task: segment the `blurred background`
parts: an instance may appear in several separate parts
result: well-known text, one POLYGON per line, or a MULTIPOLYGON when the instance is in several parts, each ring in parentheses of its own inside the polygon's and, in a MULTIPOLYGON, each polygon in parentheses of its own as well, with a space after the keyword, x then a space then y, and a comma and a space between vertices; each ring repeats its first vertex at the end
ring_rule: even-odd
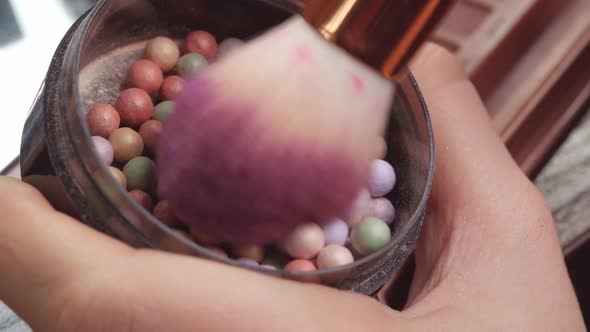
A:
POLYGON ((0 123, 0 130, 2 141, 0 148, 0 168, 5 168, 19 153, 19 147, 22 128, 30 107, 43 80, 56 47, 65 33, 74 21, 87 9, 97 2, 96 0, 0 0, 0 72, 2 73, 0 81, 0 95, 3 101, 2 105, 4 118, 0 123))
MULTIPOLYGON (((499 134, 517 162, 543 192, 553 212, 568 267, 585 314, 590 317, 590 234, 590 116, 587 112, 590 108, 590 0, 458 0, 438 29, 431 35, 431 40, 444 46, 459 57, 487 107, 499 134)), ((0 169, 10 170, 19 154, 21 131, 30 107, 42 82, 56 46, 74 21, 98 0, 0 0, 0 92, 3 118, 0 122, 0 169)), ((29 331, 26 325, 0 304, 0 331, 29 331)), ((390 296, 402 302, 409 278, 401 276, 390 296)), ((405 275, 411 275, 411 263, 405 275)))

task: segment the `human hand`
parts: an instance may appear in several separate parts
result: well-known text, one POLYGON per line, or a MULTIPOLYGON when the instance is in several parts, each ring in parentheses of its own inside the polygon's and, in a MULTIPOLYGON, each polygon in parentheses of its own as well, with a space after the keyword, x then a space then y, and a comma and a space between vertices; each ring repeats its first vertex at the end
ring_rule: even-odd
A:
POLYGON ((395 311, 367 297, 322 286, 282 280, 204 260, 145 249, 135 249, 99 233, 54 210, 36 190, 16 180, 0 178, 0 210, 3 214, 0 224, 0 297, 37 331, 386 331, 583 331, 585 326, 567 274, 552 218, 540 194, 521 172, 497 137, 483 105, 455 59, 440 48, 430 45, 418 57, 412 68, 430 108, 436 141, 437 169, 425 224, 416 251, 416 270, 407 307, 402 311, 395 311))

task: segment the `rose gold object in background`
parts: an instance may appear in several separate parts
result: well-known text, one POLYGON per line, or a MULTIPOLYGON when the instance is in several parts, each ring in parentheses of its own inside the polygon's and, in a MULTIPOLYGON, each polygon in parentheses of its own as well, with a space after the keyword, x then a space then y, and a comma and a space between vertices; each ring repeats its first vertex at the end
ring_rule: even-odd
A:
POLYGON ((506 141, 507 146, 516 161, 529 176, 534 177, 542 170, 543 166, 551 157, 561 141, 566 138, 570 130, 575 126, 577 122, 590 108, 590 45, 587 45, 565 72, 557 76, 551 88, 535 97, 539 99, 536 106, 531 108, 510 137, 506 141))
POLYGON ((588 60, 587 49, 590 42, 590 0, 460 0, 452 7, 430 39, 446 47, 459 57, 487 107, 498 131, 517 161, 528 175, 534 176, 542 166, 582 112, 589 108, 582 105, 590 96, 588 77, 588 60))
MULTIPOLYGON (((437 3, 439 12, 430 15, 442 17, 442 21, 428 37, 433 41, 443 45, 458 56, 485 103, 500 135, 525 173, 532 177, 539 171, 583 112, 590 108, 584 105, 590 97, 588 82, 588 67, 580 64, 588 61, 588 46, 590 42, 590 0, 456 0, 451 5, 437 3)), ((372 15, 384 15, 395 6, 406 6, 399 11, 415 15, 395 17, 407 27, 414 26, 408 21, 414 21, 420 26, 420 11, 428 12, 428 1, 364 1, 340 1, 332 0, 317 2, 306 0, 312 11, 305 14, 309 21, 320 29, 328 39, 337 40, 339 44, 374 67, 381 64, 381 71, 386 73, 392 68, 385 66, 386 51, 377 52, 380 57, 366 57, 364 52, 387 44, 394 40, 404 40, 398 35, 386 32, 395 25, 382 23, 382 27, 364 24, 363 18, 354 17, 355 6, 374 6, 380 9, 372 15), (370 35, 366 42, 354 44, 355 37, 370 35), (336 34, 333 27, 342 25, 336 34)), ((405 64, 407 58, 393 66, 393 72, 405 64)), ((431 26, 425 27, 423 35, 435 27, 431 26)), ((394 49, 389 54, 396 61, 394 49)), ((417 37, 418 45, 424 36, 417 37)))
POLYGON ((390 0, 323 0, 321 1, 307 1, 307 6, 302 13, 307 22, 318 30, 326 39, 335 43, 351 54, 389 78, 395 78, 402 74, 406 64, 412 57, 417 49, 425 40, 446 12, 446 10, 453 1, 445 0, 414 0, 410 1, 390 0))

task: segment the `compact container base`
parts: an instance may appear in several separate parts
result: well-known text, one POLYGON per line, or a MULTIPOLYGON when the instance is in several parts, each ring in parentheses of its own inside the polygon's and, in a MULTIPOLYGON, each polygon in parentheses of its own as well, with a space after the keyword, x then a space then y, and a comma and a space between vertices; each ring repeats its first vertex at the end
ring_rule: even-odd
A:
MULTIPOLYGON (((59 46, 24 128, 20 164, 23 179, 37 187, 56 208, 75 217, 92 227, 137 247, 147 247, 201 257, 240 267, 240 262, 223 257, 183 237, 150 214, 118 184, 117 180, 95 152, 86 121, 87 96, 95 93, 116 95, 121 91, 113 88, 127 73, 121 72, 109 77, 96 78, 108 71, 85 70, 98 63, 119 64, 131 61, 135 46, 159 35, 180 39, 192 30, 208 30, 220 40, 230 37, 248 39, 281 22, 300 9, 295 1, 237 1, 192 0, 188 1, 100 1, 94 9, 78 20, 66 35, 59 46), (94 84, 89 91, 87 82, 93 74, 92 82, 105 81, 104 85, 94 84)), ((398 85, 396 101, 391 105, 391 119, 387 133, 388 153, 385 159, 394 166, 397 174, 396 188, 387 197, 396 206, 396 220, 391 230, 391 241, 382 249, 345 266, 311 272, 272 270, 261 267, 251 267, 256 271, 274 276, 299 280, 315 280, 324 284, 370 295, 380 288, 407 258, 413 249, 422 223, 433 174, 434 162, 433 136, 426 109, 414 79, 409 75, 398 85)))

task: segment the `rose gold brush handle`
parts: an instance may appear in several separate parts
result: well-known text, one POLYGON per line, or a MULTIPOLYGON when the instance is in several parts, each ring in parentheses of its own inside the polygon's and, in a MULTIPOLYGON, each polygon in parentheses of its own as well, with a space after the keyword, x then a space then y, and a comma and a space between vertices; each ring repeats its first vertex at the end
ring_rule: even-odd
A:
POLYGON ((400 79, 403 69, 419 47, 450 6, 453 0, 309 0, 302 14, 308 23, 314 27, 328 40, 338 45, 351 54, 380 72, 385 76, 394 80, 400 79))

